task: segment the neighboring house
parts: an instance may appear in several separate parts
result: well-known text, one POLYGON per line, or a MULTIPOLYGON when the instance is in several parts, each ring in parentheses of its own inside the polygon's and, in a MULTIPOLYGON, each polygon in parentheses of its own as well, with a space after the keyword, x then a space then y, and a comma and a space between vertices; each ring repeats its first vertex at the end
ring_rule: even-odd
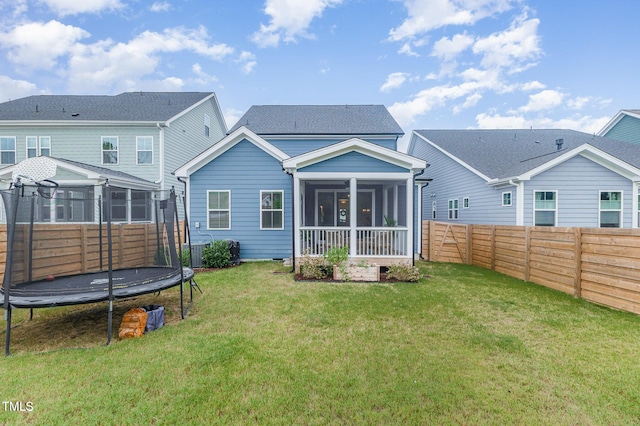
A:
POLYGON ((633 144, 570 130, 417 130, 413 132, 408 150, 408 154, 427 159, 431 165, 429 175, 433 180, 423 194, 422 218, 452 222, 487 224, 586 227, 638 227, 640 168, 640 146, 633 144))
MULTIPOLYGON (((211 92, 130 92, 113 96, 59 95, 32 96, 7 102, 0 103, 0 168, 0 178, 8 182, 14 164, 31 157, 46 156, 54 158, 64 171, 53 179, 76 195, 81 187, 94 187, 95 166, 101 170, 97 173, 110 182, 114 204, 113 216, 123 220, 141 220, 145 213, 135 204, 142 204, 150 195, 152 190, 168 190, 174 187, 180 192, 185 187, 171 174, 176 168, 224 137, 227 130, 216 96, 211 92), (144 182, 145 193, 134 192, 142 189, 133 184, 136 178, 144 182), (134 178, 121 180, 113 178, 119 175, 134 178), (76 168, 68 168, 72 163, 76 168)), ((53 211, 51 217, 54 222, 65 220, 53 211)), ((62 188, 55 194, 62 199, 66 193, 62 188)))
POLYGON ((187 179, 188 205, 192 240, 206 242, 215 239, 231 239, 239 241, 241 259, 276 259, 322 255, 331 246, 349 246, 350 256, 384 265, 412 261, 414 252, 416 187, 414 179, 426 166, 425 161, 397 152, 397 141, 404 133, 383 105, 321 105, 299 106, 252 106, 225 138, 177 170, 176 176, 187 179))
POLYGON ((640 144, 640 110, 620 110, 598 134, 600 136, 638 144, 640 144))

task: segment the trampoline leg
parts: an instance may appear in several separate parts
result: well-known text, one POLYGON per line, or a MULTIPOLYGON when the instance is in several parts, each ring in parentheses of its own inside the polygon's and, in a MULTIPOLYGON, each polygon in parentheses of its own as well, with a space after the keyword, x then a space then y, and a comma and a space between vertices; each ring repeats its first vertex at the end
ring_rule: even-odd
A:
POLYGON ((5 355, 8 356, 10 355, 10 338, 11 324, 12 312, 11 308, 7 308, 9 309, 5 310, 5 315, 7 324, 6 328, 5 345, 5 355))
POLYGON ((33 308, 30 308, 30 313, 29 320, 31 321, 33 318, 33 308))
POLYGON ((108 333, 106 345, 109 345, 111 340, 112 332, 112 327, 113 307, 113 302, 109 300, 108 320, 108 333))

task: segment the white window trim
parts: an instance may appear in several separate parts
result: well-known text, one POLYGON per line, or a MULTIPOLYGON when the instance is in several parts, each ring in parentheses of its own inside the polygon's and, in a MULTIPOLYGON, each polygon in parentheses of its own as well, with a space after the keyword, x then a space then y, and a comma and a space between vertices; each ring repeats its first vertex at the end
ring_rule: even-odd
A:
POLYGON ((35 149, 36 151, 35 156, 39 156, 43 155, 42 152, 43 147, 42 144, 42 140, 47 137, 49 141, 49 148, 44 148, 49 150, 48 156, 52 156, 52 147, 51 136, 26 136, 25 141, 25 158, 29 158, 29 139, 35 139, 35 149))
POLYGON ((206 218, 207 230, 231 230, 232 222, 231 205, 232 207, 231 190, 207 190, 206 201, 206 218), (229 226, 226 228, 213 228, 209 227, 209 211, 229 211, 229 226), (209 194, 213 192, 220 193, 224 192, 228 193, 229 197, 229 205, 228 209, 209 209, 209 194))
POLYGON ((463 197, 462 206, 463 209, 469 209, 470 207, 470 198, 468 197, 463 197))
POLYGON ((280 189, 278 190, 260 190, 260 197, 259 201, 260 205, 259 204, 260 210, 260 230, 271 231, 284 230, 285 224, 285 216, 284 199, 285 191, 280 189), (282 215, 282 226, 278 228, 263 228, 262 215, 263 211, 281 211, 282 215), (282 205, 281 209, 263 209, 262 204, 262 199, 263 193, 275 193, 277 192, 281 193, 282 205))
POLYGON ((512 197, 513 199, 512 191, 504 191, 506 192, 502 192, 501 199, 501 203, 503 207, 509 207, 513 205, 513 202, 512 197), (507 204, 505 204, 505 194, 509 194, 509 203, 507 204))
POLYGON ((447 215, 448 220, 459 220, 459 201, 458 197, 453 199, 449 199, 447 205, 448 213, 448 217, 447 215), (455 212, 455 218, 453 214, 455 212))
MULTIPOLYGON (((347 189, 317 189, 315 192, 315 203, 314 222, 315 226, 319 226, 318 223, 318 197, 319 193, 332 193, 334 197, 334 222, 333 226, 340 226, 338 223, 338 218, 339 210, 337 193, 345 193, 349 194, 351 192, 347 189)), ((357 192, 359 193, 368 192, 372 193, 372 216, 373 222, 375 222, 376 214, 376 194, 374 189, 358 189, 357 192)), ((370 227, 376 227, 373 223, 370 227)))
POLYGON ((618 211, 620 214, 620 224, 619 228, 624 228, 624 190, 600 190, 598 194, 598 227, 601 228, 601 212, 606 211, 618 211), (616 192, 620 193, 621 198, 620 201, 620 209, 601 209, 601 193, 608 193, 616 192))
MULTIPOLYGON (((120 156, 119 153, 119 137, 117 136, 101 136, 101 164, 104 165, 119 165, 120 156), (116 151, 115 149, 117 159, 116 163, 104 163, 104 139, 107 138, 115 138, 116 140, 116 151)), ((115 150, 113 150, 108 150, 108 152, 111 152, 115 150)))
POLYGON ((0 154, 6 152, 13 152, 14 154, 14 163, 2 163, 1 160, 1 154, 0 157, 0 164, 4 165, 5 164, 16 164, 17 162, 17 154, 16 150, 17 146, 17 138, 14 136, 0 136, 0 138, 13 139, 14 145, 14 149, 12 150, 2 150, 0 146, 0 154))
MULTIPOLYGON (((558 190, 533 190, 533 214, 532 221, 534 226, 536 226, 535 215, 537 211, 554 211, 554 226, 558 226, 558 190), (554 193, 555 209, 536 209, 536 192, 550 192, 554 193)), ((537 225, 540 226, 546 226, 544 225, 537 225)))
POLYGON ((205 128, 204 133, 206 137, 210 137, 211 121, 210 116, 206 113, 204 113, 204 124, 205 128))
POLYGON ((136 164, 138 165, 147 166, 154 165, 154 141, 153 136, 136 136, 136 164), (139 160, 139 155, 138 157, 139 152, 149 152, 149 150, 143 150, 139 149, 139 147, 138 143, 141 138, 151 138, 151 162, 149 163, 140 163, 139 160))

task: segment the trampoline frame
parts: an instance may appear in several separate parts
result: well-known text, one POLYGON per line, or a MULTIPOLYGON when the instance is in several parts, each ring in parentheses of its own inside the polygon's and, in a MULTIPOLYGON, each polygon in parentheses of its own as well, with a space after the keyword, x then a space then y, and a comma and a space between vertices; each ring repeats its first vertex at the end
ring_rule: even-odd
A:
MULTIPOLYGON (((189 267, 182 267, 182 250, 177 254, 175 236, 180 244, 182 240, 180 230, 176 193, 174 188, 170 189, 167 207, 174 211, 169 212, 174 222, 177 235, 167 231, 169 251, 172 267, 163 266, 113 269, 113 250, 111 208, 111 188, 107 179, 103 184, 106 191, 105 217, 107 232, 107 270, 103 269, 102 252, 102 199, 98 197, 100 231, 99 235, 100 253, 100 271, 65 276, 47 280, 32 281, 32 254, 34 211, 34 204, 32 200, 28 244, 29 255, 25 260, 28 264, 28 281, 12 286, 13 249, 18 211, 19 201, 24 195, 25 186, 18 181, 12 184, 8 191, 14 191, 13 205, 4 204, 7 211, 11 208, 12 214, 7 214, 7 219, 12 218, 12 223, 7 223, 7 248, 4 279, 2 285, 3 304, 6 322, 5 355, 10 355, 10 342, 12 309, 25 308, 30 309, 30 320, 33 315, 33 309, 84 304, 108 301, 107 346, 111 342, 113 323, 113 305, 114 301, 157 292, 180 285, 180 303, 181 319, 185 318, 189 311, 193 302, 193 287, 202 292, 194 278, 194 271, 189 267), (60 286, 66 283, 70 285, 73 281, 80 281, 83 277, 92 278, 87 291, 68 292, 62 291, 55 295, 38 293, 25 287, 41 287, 60 286), (189 281, 189 301, 185 307, 184 283, 189 281), (121 285, 132 283, 124 279, 130 274, 141 275, 132 285, 121 285)), ((186 203, 183 197, 182 206, 185 211, 184 219, 187 229, 185 236, 189 249, 189 265, 192 265, 190 237, 188 239, 188 223, 186 213, 186 203)), ((51 187, 52 180, 44 184, 35 182, 38 187, 51 187)), ((158 219, 156 212, 156 227, 158 219)))

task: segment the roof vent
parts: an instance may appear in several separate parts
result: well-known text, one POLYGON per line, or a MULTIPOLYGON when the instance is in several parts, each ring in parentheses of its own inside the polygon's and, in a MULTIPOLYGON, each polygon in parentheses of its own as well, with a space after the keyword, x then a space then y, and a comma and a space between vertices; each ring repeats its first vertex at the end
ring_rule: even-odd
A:
POLYGON ((564 140, 563 138, 559 138, 561 139, 556 139, 556 146, 558 151, 562 149, 564 140))

